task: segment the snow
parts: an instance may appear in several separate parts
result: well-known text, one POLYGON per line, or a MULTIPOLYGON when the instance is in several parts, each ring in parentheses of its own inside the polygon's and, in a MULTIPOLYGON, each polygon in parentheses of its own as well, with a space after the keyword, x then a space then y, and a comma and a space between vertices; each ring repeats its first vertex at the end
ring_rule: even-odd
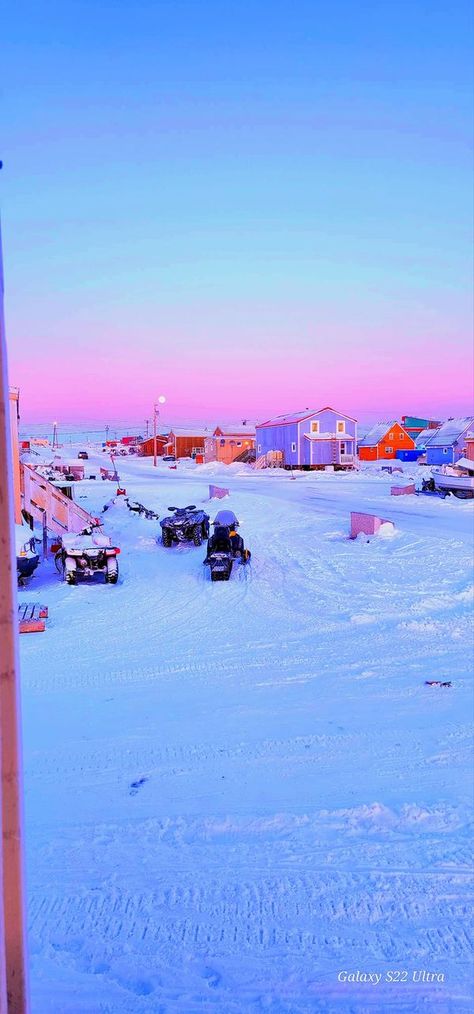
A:
POLYGON ((391 420, 393 421, 379 423, 372 427, 359 442, 359 447, 372 446, 376 446, 386 435, 393 428, 398 425, 396 420, 391 420))
POLYGON ((447 421, 436 430, 429 442, 430 446, 443 446, 452 444, 464 434, 469 430, 469 426, 474 431, 474 417, 464 417, 462 418, 454 418, 447 421))
MULTIPOLYGON (((253 557, 250 566, 236 568, 229 583, 211 584, 202 548, 182 546, 167 551, 156 542, 160 524, 131 513, 120 496, 104 516, 104 530, 121 549, 119 585, 90 582, 72 588, 61 582, 51 562, 40 566, 19 600, 44 602, 50 608, 46 632, 21 638, 32 1014, 262 1014, 309 1014, 338 1011, 470 1011, 471 783, 472 503, 433 497, 390 498, 393 477, 374 463, 354 473, 289 473, 179 463, 176 471, 133 456, 120 461, 120 480, 129 497, 164 515, 169 504, 206 506, 209 475, 220 475, 253 557), (348 539, 350 510, 371 512, 395 522, 393 537, 348 539), (342 970, 383 974, 379 984, 337 980, 342 970), (442 974, 444 982, 415 981, 419 970, 442 974), (386 982, 388 970, 407 970, 407 982, 386 982), (428 679, 452 680, 452 688, 427 687, 428 679)), ((117 488, 113 482, 75 482, 77 501, 95 515, 117 488)), ((404 465, 404 479, 419 481, 426 471, 412 462, 404 465)))

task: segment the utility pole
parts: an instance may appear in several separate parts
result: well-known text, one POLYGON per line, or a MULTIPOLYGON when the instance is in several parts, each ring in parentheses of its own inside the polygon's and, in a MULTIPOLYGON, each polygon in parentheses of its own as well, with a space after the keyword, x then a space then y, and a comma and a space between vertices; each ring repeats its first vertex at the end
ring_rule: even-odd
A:
POLYGON ((59 447, 58 434, 58 426, 57 422, 53 422, 53 430, 52 445, 52 449, 55 449, 59 447))
MULTIPOLYGON (((159 408, 157 403, 154 403, 153 410, 153 424, 154 446, 154 458, 153 463, 155 468, 157 465, 157 419, 159 415, 159 408)), ((164 404, 166 400, 165 396, 160 395, 158 399, 158 404, 164 404)))
POLYGON ((150 420, 148 419, 145 420, 146 428, 146 432, 145 439, 148 439, 149 433, 149 424, 150 420))
POLYGON ((110 428, 108 424, 107 424, 105 427, 106 443, 107 445, 108 437, 109 430, 110 428))
POLYGON ((23 819, 23 800, 18 640, 18 616, 16 586, 16 557, 14 541, 13 478, 6 345, 3 312, 3 277, 1 239, 0 234, 0 729, 1 751, 1 815, 0 878, 0 1010, 6 1014, 28 1014, 29 1009, 24 890, 23 819))

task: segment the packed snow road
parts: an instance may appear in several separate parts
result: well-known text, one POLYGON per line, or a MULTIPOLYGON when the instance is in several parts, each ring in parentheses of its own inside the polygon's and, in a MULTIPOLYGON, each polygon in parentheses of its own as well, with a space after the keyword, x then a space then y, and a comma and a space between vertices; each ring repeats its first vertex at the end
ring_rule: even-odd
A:
MULTIPOLYGON (((119 464, 128 495, 164 515, 168 505, 204 504, 210 480, 232 490, 225 502, 241 519, 241 533, 253 554, 249 567, 236 567, 229 583, 211 585, 202 548, 182 546, 167 551, 156 542, 160 524, 130 513, 120 497, 104 516, 105 527, 121 547, 119 585, 64 585, 50 564, 42 567, 19 598, 47 602, 51 616, 46 632, 21 639, 33 1014, 203 1014, 312 1014, 316 1011, 466 1011, 471 1008, 469 915, 472 887, 470 859, 472 619, 472 505, 449 498, 389 498, 390 477, 375 470, 351 476, 264 474, 205 466, 174 471, 129 458, 119 464), (349 511, 364 508, 396 521, 394 538, 348 540, 349 511), (451 680, 451 688, 426 687, 429 679, 451 680)), ((113 483, 85 481, 75 485, 79 502, 95 514, 114 493, 113 483)))

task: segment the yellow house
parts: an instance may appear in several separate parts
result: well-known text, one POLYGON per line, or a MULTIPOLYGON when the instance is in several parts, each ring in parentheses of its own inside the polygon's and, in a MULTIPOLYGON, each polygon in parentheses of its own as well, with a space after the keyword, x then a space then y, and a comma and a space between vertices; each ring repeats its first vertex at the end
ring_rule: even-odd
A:
POLYGON ((15 522, 22 523, 21 506, 20 458, 18 424, 19 420, 19 389, 10 387, 9 392, 10 422, 11 442, 13 476, 14 492, 14 500, 15 522))

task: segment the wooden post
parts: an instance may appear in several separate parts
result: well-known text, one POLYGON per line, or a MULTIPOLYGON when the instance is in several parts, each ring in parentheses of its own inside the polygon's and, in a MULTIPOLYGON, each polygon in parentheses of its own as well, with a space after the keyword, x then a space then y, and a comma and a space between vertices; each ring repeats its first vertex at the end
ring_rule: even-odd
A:
POLYGON ((47 559, 48 544, 47 525, 47 521, 46 512, 44 512, 42 520, 42 540, 43 560, 47 559))
POLYGON ((21 763, 20 711, 17 598, 16 593, 16 555, 14 542, 13 480, 10 439, 9 402, 5 334, 3 314, 3 279, 1 237, 0 233, 0 702, 2 842, 1 846, 0 965, 0 1011, 10 1014, 27 1014, 29 1007, 24 898, 23 851, 23 797, 21 763))

